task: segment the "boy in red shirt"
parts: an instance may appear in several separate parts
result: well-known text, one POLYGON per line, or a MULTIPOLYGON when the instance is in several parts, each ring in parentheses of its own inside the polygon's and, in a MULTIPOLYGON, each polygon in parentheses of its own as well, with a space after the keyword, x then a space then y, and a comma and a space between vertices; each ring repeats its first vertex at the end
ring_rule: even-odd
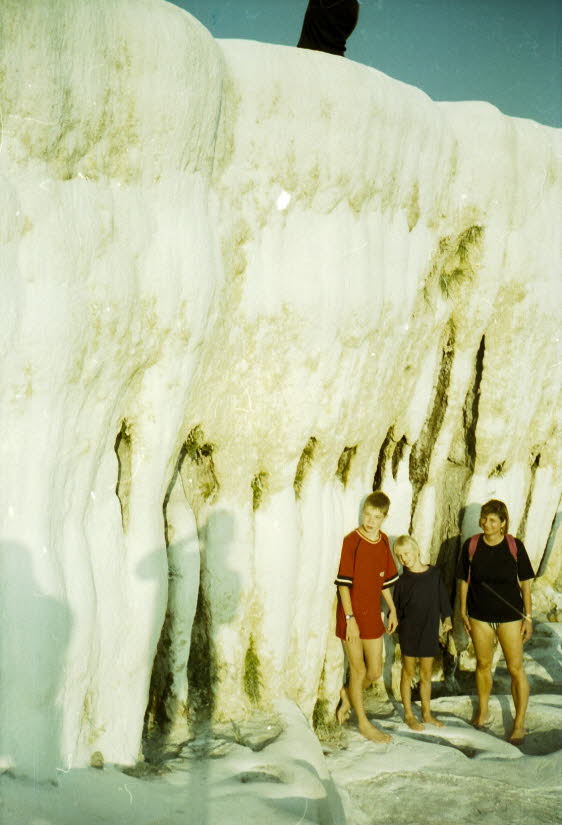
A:
POLYGON ((373 725, 366 716, 363 701, 363 690, 380 677, 382 669, 383 636, 385 631, 390 634, 396 629, 398 622, 390 587, 397 582, 398 576, 387 536, 380 529, 390 507, 390 500, 383 492, 378 491, 368 495, 364 502, 360 527, 344 537, 338 574, 335 583, 338 588, 338 600, 336 624, 336 635, 342 640, 349 662, 349 686, 341 690, 341 700, 337 710, 337 718, 341 725, 347 718, 351 705, 355 711, 360 732, 366 738, 379 743, 391 742, 391 737, 373 725), (381 593, 389 609, 388 624, 386 629, 382 621, 380 600, 381 593))

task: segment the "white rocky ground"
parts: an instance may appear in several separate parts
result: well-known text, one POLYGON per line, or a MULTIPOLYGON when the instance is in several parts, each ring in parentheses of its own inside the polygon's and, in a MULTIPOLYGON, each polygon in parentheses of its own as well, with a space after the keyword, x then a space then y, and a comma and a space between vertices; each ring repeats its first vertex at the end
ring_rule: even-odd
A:
MULTIPOLYGON (((562 705, 560 667, 562 624, 540 624, 525 655, 532 691, 551 689, 531 696, 528 718, 529 733, 520 749, 506 742, 512 699, 501 693, 492 696, 490 729, 481 732, 469 725, 475 697, 451 696, 433 699, 433 711, 445 724, 444 728, 427 727, 422 733, 413 732, 401 721, 400 706, 375 689, 368 700, 369 713, 394 737, 392 745, 375 745, 363 739, 351 723, 340 746, 320 745, 300 710, 290 703, 282 703, 274 716, 258 714, 248 723, 217 725, 155 760, 151 772, 146 765, 131 776, 113 765, 58 773, 57 786, 27 782, 5 776, 0 781, 3 802, 0 811, 2 825, 244 825, 250 823, 276 825, 402 825, 430 821, 453 825, 477 822, 481 825, 552 825, 560 820, 562 755, 562 705)), ((501 676, 494 688, 502 688, 501 676)))

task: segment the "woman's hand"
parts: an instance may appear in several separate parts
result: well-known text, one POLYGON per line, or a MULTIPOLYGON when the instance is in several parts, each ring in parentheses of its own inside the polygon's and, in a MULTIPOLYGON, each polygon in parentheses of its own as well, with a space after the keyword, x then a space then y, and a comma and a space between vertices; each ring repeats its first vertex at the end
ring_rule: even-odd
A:
POLYGON ((532 619, 527 619, 527 618, 522 621, 521 626, 521 636, 523 644, 531 638, 533 631, 533 626, 532 619))
POLYGON ((387 634, 391 634, 395 631, 398 626, 397 614, 395 609, 390 609, 388 616, 388 620, 387 624, 386 629, 387 634))
POLYGON ((470 621, 467 613, 461 613, 461 618, 466 632, 470 637, 471 635, 471 630, 470 621))
POLYGON ((360 632, 356 621, 354 617, 353 617, 346 621, 346 642, 351 643, 360 640, 360 632))

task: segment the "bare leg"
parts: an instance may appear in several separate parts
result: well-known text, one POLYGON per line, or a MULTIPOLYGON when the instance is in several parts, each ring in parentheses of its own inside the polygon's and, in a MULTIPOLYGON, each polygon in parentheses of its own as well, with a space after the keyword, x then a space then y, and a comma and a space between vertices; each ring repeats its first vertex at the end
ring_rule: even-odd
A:
POLYGON ((363 702, 363 683, 368 672, 372 674, 378 658, 382 659, 382 639, 366 640, 359 639, 355 642, 344 642, 349 662, 349 686, 348 691, 349 699, 357 717, 359 731, 366 738, 379 743, 386 743, 392 741, 391 737, 381 731, 370 722, 366 715, 363 702))
POLYGON ((412 729, 418 731, 424 730, 424 725, 419 722, 413 713, 411 705, 411 682, 415 673, 415 657, 411 657, 402 655, 402 664, 400 686, 401 697, 404 708, 404 722, 412 729))
POLYGON ((521 744, 525 735, 525 719, 529 694, 529 685, 523 665, 523 646, 521 636, 521 620, 499 624, 498 630, 498 638, 500 642, 511 678, 511 689, 515 711, 514 727, 508 740, 515 744, 521 744))
POLYGON ((346 723, 348 719, 351 706, 349 699, 347 688, 345 686, 340 689, 340 701, 336 710, 336 718, 339 724, 342 725, 346 723))
POLYGON ((433 657, 420 657, 420 692, 422 711, 422 718, 424 722, 439 727, 443 727, 444 723, 439 720, 431 714, 430 706, 431 694, 431 682, 433 663, 433 657))
POLYGON ((381 677, 382 671, 383 637, 378 639, 363 640, 363 645, 366 668, 366 673, 363 682, 364 690, 381 677))
POLYGON ((489 720, 489 698, 492 687, 492 676, 491 669, 495 637, 494 631, 488 623, 470 618, 471 632, 473 642, 477 660, 476 673, 476 684, 479 704, 478 709, 472 720, 472 724, 478 727, 486 724, 489 720))

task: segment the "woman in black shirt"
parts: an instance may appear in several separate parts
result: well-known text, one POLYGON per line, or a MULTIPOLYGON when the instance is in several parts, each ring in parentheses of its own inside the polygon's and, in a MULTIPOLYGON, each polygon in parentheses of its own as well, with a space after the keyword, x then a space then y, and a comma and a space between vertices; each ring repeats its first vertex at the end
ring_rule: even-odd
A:
POLYGON ((507 534, 509 519, 506 504, 497 500, 491 500, 482 506, 480 517, 481 536, 467 540, 463 545, 457 568, 461 616, 466 630, 472 638, 477 661, 476 678, 479 706, 473 720, 475 727, 484 726, 488 721, 488 703, 492 685, 491 669, 495 637, 499 639, 511 678, 515 715, 513 729, 508 741, 514 744, 521 744, 525 734, 525 717, 529 693, 529 687, 523 664, 523 644, 532 636, 531 599, 530 584, 535 575, 523 543, 507 534))

